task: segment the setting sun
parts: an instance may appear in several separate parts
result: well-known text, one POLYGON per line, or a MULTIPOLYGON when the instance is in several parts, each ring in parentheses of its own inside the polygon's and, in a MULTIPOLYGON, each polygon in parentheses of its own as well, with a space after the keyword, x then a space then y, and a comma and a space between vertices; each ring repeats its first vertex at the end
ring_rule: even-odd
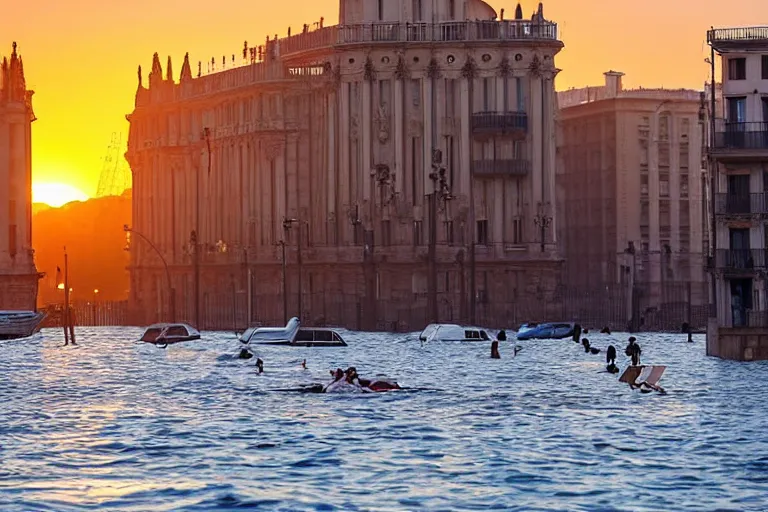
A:
POLYGON ((84 201, 88 199, 88 196, 80 190, 70 185, 59 183, 34 183, 32 187, 33 202, 46 204, 52 207, 59 207, 73 201, 84 201))

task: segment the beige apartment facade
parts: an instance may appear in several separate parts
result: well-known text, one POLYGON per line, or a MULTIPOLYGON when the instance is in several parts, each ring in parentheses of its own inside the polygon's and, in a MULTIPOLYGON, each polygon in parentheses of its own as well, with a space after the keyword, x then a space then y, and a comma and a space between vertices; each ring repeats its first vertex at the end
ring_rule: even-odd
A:
POLYGON ((716 234, 712 273, 715 282, 716 318, 711 319, 707 335, 707 354, 728 359, 745 360, 768 359, 768 200, 768 72, 768 28, 764 27, 713 29, 708 31, 707 38, 712 50, 711 60, 713 77, 716 70, 716 56, 721 57, 722 103, 715 102, 716 115, 712 122, 713 134, 710 159, 715 175, 714 223, 716 234))
POLYGON ((35 119, 31 102, 33 92, 26 89, 22 59, 14 41, 10 58, 3 57, 0 72, 0 309, 21 310, 35 310, 39 277, 34 262, 34 252, 32 248, 31 225, 31 124, 35 119))
POLYGON ((707 174, 703 159, 706 128, 706 104, 703 93, 693 90, 623 89, 621 72, 605 72, 605 85, 559 92, 558 175, 561 241, 566 262, 563 280, 572 285, 593 288, 617 284, 625 285, 634 296, 627 304, 639 310, 628 315, 639 321, 646 309, 659 310, 668 302, 687 300, 688 283, 693 305, 708 305, 705 241, 708 237, 706 206, 707 174))
MULTIPOLYGON (((562 47, 555 24, 544 19, 541 5, 531 18, 503 20, 481 0, 401 1, 341 1, 339 26, 311 28, 242 52, 248 63, 202 76, 195 77, 186 58, 177 84, 167 63, 165 77, 156 54, 146 87, 140 72, 127 155, 133 174, 133 229, 152 242, 168 264, 179 316, 208 327, 219 305, 247 304, 245 318, 234 318, 233 323, 273 322, 286 316, 363 328, 424 328, 423 321, 474 321, 493 303, 513 304, 528 294, 537 294, 543 304, 555 294, 561 261, 557 251, 554 185, 555 151, 555 56, 562 47), (196 294, 195 247, 201 276, 196 294)), ((146 322, 168 315, 168 280, 155 250, 135 236, 131 242, 131 301, 146 322)))

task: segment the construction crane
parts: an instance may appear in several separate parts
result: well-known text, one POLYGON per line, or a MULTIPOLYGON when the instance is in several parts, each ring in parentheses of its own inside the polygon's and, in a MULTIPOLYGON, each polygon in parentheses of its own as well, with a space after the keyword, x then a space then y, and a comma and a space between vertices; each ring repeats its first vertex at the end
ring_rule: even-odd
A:
POLYGON ((125 161, 124 154, 126 148, 122 141, 122 136, 118 133, 113 133, 105 156, 104 157, 97 190, 97 197, 121 195, 126 189, 131 188, 131 174, 127 162, 125 161))

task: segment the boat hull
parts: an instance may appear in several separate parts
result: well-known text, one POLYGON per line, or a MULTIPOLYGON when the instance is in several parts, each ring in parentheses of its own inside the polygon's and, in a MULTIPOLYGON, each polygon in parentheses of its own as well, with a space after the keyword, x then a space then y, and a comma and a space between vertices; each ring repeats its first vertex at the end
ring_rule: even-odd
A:
POLYGON ((40 330, 45 314, 40 312, 20 312, 6 311, 0 313, 0 340, 8 340, 25 338, 31 336, 40 330))

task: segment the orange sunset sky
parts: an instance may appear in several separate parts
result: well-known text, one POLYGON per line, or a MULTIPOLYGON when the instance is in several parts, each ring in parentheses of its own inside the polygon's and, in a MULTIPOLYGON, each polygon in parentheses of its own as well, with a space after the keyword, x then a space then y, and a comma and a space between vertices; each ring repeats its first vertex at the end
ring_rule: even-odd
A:
MULTIPOLYGON (((197 61, 234 54, 239 57, 245 39, 252 46, 262 44, 267 34, 284 36, 289 25, 298 33, 304 23, 312 24, 323 15, 326 24, 334 24, 338 17, 338 0, 230 0, 208 1, 134 0, 128 1, 78 0, 29 0, 4 2, 0 14, 0 54, 9 55, 12 41, 17 41, 24 61, 28 87, 36 91, 33 103, 38 120, 33 125, 33 177, 35 184, 68 184, 90 196, 95 195, 104 154, 114 131, 127 136, 127 123, 124 116, 132 110, 136 82, 136 68, 141 63, 146 81, 154 52, 159 52, 163 68, 170 54, 177 80, 184 53, 189 51, 195 73, 197 61)), ((701 88, 708 76, 706 30, 710 27, 768 24, 768 2, 764 0, 646 0, 637 3, 626 0, 551 0, 544 2, 545 16, 558 23, 565 48, 558 58, 558 89, 602 83, 602 72, 612 69, 626 72, 625 86, 701 88)), ((516 2, 492 0, 490 4, 498 11, 505 7, 505 17, 512 17, 516 2)), ((523 1, 524 15, 530 17, 538 2, 523 1)))

